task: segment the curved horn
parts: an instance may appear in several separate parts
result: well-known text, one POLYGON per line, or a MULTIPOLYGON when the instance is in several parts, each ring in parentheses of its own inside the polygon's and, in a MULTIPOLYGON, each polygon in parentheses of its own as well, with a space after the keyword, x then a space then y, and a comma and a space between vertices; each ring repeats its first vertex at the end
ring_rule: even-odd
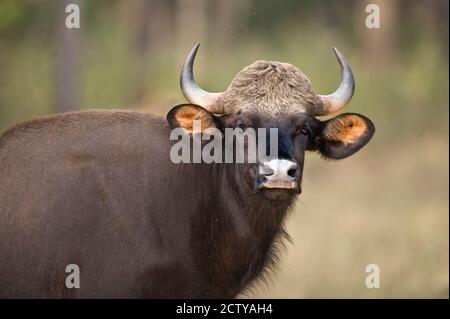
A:
POLYGON ((193 48, 186 59, 182 68, 180 79, 180 83, 181 89, 183 94, 189 102, 199 105, 203 107, 209 111, 215 113, 223 113, 223 106, 219 101, 219 100, 223 93, 210 93, 201 89, 195 82, 193 74, 193 65, 196 54, 200 44, 198 42, 193 48))
POLYGON ((334 47, 333 49, 339 63, 341 67, 341 82, 339 86, 336 91, 331 94, 327 95, 319 95, 320 99, 322 100, 323 108, 316 111, 314 115, 320 116, 332 114, 337 112, 341 110, 348 104, 352 97, 354 92, 355 87, 355 83, 353 74, 350 66, 345 57, 340 53, 338 49, 334 47))

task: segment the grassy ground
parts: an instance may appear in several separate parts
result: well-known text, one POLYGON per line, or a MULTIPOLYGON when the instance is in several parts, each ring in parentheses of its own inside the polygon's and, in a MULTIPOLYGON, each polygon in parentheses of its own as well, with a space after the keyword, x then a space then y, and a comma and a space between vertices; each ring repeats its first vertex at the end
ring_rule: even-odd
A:
POLYGON ((286 225, 293 241, 282 255, 279 270, 272 276, 273 282, 267 286, 259 285, 245 297, 306 298, 375 298, 379 297, 390 298, 449 298, 449 271, 448 158, 448 136, 427 136, 397 145, 377 148, 377 141, 353 157, 337 162, 326 162, 314 155, 309 156, 305 166, 304 191, 286 225), (379 290, 365 288, 365 266, 372 263, 380 265, 381 281, 379 290))

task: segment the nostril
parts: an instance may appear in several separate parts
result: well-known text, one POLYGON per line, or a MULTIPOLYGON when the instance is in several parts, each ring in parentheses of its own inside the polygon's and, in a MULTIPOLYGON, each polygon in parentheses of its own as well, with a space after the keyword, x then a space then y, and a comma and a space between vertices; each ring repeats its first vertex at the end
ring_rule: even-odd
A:
POLYGON ((297 170, 296 168, 292 168, 288 170, 287 174, 291 177, 295 177, 296 175, 297 170))
POLYGON ((261 167, 260 171, 260 175, 268 177, 274 174, 275 173, 273 169, 272 169, 268 167, 265 166, 261 167))

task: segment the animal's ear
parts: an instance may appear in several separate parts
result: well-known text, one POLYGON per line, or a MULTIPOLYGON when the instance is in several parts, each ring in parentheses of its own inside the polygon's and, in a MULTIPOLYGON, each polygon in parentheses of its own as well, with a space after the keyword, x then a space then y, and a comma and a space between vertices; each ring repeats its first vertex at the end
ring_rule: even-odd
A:
POLYGON ((185 128, 188 132, 192 134, 194 128, 200 132, 202 132, 209 128, 216 128, 218 125, 218 119, 211 113, 205 109, 197 105, 193 104, 182 104, 176 106, 171 109, 167 115, 167 120, 171 128, 185 128))
POLYGON ((325 122, 323 122, 318 143, 318 149, 324 156, 335 159, 341 159, 350 156, 359 150, 369 142, 375 131, 374 124, 367 118, 361 115, 352 113, 344 113, 325 122))

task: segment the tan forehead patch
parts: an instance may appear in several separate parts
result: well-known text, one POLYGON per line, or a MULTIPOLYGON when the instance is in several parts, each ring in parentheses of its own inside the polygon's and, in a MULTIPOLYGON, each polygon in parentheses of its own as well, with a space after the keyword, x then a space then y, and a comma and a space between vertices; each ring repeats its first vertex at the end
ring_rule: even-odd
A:
POLYGON ((282 113, 297 112, 305 112, 310 108, 320 104, 320 100, 315 94, 312 89, 308 78, 297 68, 291 64, 271 61, 258 61, 238 72, 224 95, 224 105, 225 113, 232 114, 239 109, 246 111, 254 111, 263 113, 267 115, 274 115, 282 113))
POLYGON ((353 143, 357 141, 367 130, 367 125, 363 119, 356 115, 347 115, 338 117, 331 120, 329 124, 324 128, 323 134, 326 139, 332 141, 339 141, 347 143, 353 143))

